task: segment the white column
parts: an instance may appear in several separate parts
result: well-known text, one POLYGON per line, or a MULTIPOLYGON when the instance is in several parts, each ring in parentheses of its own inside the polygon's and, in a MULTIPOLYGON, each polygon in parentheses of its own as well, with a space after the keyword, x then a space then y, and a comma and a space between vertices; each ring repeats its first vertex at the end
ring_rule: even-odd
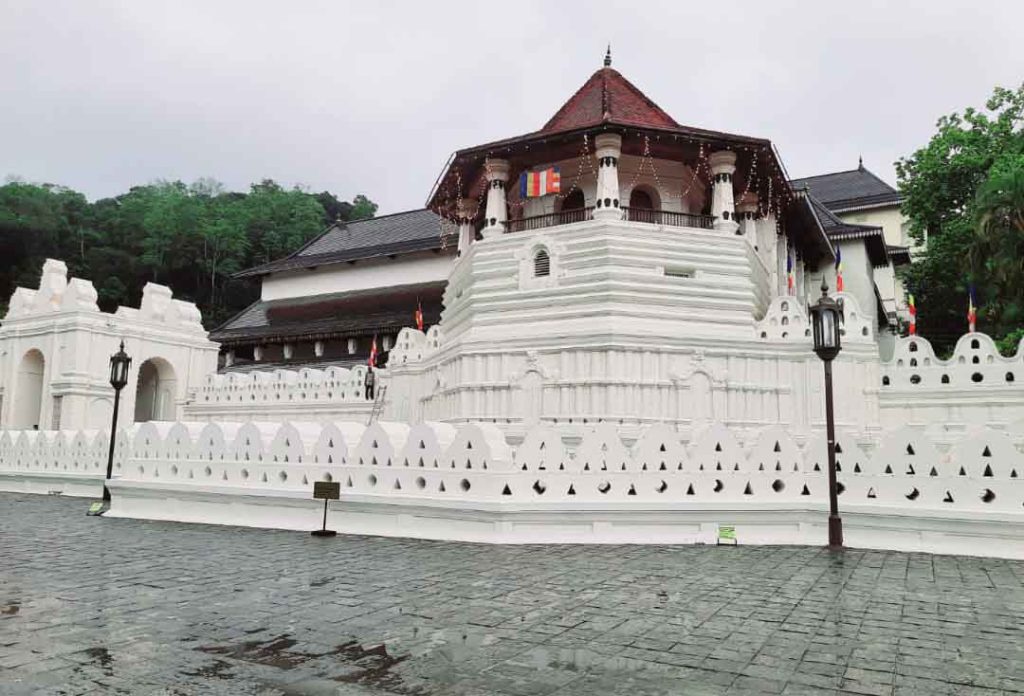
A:
POLYGON ((711 214, 714 218, 713 229, 728 232, 735 232, 739 226, 735 220, 734 195, 732 177, 735 171, 736 153, 729 151, 719 151, 711 154, 709 158, 713 185, 711 214))
POLYGON ((314 342, 314 353, 315 357, 319 358, 323 357, 324 351, 324 343, 321 339, 314 342))
POLYGON ((622 212, 619 199, 620 193, 618 174, 618 165, 621 154, 622 139, 619 134, 604 133, 595 137, 596 154, 599 164, 597 183, 595 207, 593 213, 594 219, 622 219, 622 212))
POLYGON ((752 192, 747 192, 741 199, 737 207, 737 217, 739 224, 737 234, 742 234, 750 245, 754 250, 759 250, 759 242, 757 234, 758 202, 758 195, 752 192))
POLYGON ((357 347, 357 341, 354 337, 347 340, 347 350, 349 355, 355 354, 357 347))
POLYGON ((263 358, 263 346, 255 346, 253 350, 254 361, 261 361, 263 358))
POLYGON ((457 205, 458 225, 458 248, 457 255, 460 256, 467 252, 470 245, 474 238, 474 233, 472 219, 475 212, 476 204, 475 200, 468 198, 460 198, 457 205))
POLYGON ((488 159, 485 164, 487 183, 486 218, 482 233, 483 238, 491 238, 503 234, 506 230, 507 210, 505 186, 509 175, 509 161, 498 159, 488 159))
POLYGON ((758 235, 759 252, 771 274, 771 297, 779 295, 778 240, 779 236, 774 215, 770 213, 756 220, 756 227, 758 235))
POLYGON ((290 360, 292 357, 294 352, 294 348, 293 344, 289 343, 285 343, 283 346, 283 356, 285 360, 290 360))
POLYGON ((225 354, 225 367, 229 367, 233 365, 236 359, 236 355, 234 350, 228 350, 225 354))

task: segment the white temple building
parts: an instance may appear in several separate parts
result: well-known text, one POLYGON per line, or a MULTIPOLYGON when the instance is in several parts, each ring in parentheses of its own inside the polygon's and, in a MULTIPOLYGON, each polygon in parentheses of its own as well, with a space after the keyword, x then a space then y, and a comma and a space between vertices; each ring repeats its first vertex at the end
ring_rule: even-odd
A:
POLYGON ((127 411, 147 421, 119 435, 111 515, 303 529, 318 526, 319 508, 308 501, 313 481, 339 482, 343 500, 329 519, 348 532, 494 542, 713 543, 720 525, 734 526, 739 543, 823 543, 827 494, 822 363, 813 351, 807 310, 826 284, 843 303, 842 350, 834 363, 839 496, 852 546, 1024 557, 1024 346, 1008 358, 981 332, 963 335, 950 359, 939 359, 924 336, 895 337, 888 298, 878 279, 909 256, 889 243, 881 226, 848 222, 816 197, 816 185, 793 187, 770 140, 682 126, 610 66, 610 59, 537 131, 454 152, 422 210, 335 225, 291 256, 243 273, 261 278, 261 299, 209 335, 225 349, 222 369, 191 305, 172 300, 168 289, 149 285, 140 309, 99 314, 90 284, 66 277, 60 262, 48 262, 39 291, 19 289, 1 329, 0 489, 42 492, 83 492, 96 487, 109 440, 102 426, 107 358, 122 335, 139 365, 154 365, 156 377, 138 375, 127 411), (380 387, 373 401, 362 388, 373 337, 387 354, 375 367, 380 387), (836 253, 841 253, 843 290, 837 293, 836 253), (416 309, 423 306, 424 330, 413 327, 416 309))

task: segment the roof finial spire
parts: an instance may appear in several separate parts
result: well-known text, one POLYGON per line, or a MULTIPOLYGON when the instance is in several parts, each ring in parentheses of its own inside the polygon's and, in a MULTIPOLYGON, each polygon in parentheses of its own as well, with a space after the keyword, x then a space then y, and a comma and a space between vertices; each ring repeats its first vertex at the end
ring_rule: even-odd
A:
POLYGON ((862 155, 859 158, 858 170, 863 170, 864 168, 862 155))
POLYGON ((610 67, 612 63, 610 44, 610 41, 607 48, 606 55, 604 59, 604 67, 610 67))

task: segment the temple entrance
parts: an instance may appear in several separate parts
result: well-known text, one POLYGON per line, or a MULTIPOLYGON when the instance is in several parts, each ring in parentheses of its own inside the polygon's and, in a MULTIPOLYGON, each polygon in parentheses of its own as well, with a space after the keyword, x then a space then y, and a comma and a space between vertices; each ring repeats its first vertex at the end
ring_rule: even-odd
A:
POLYGON ((173 368, 167 361, 161 358, 152 358, 143 362, 139 368, 137 382, 134 421, 139 422, 154 420, 173 420, 177 418, 175 401, 176 391, 176 380, 173 368))
POLYGON ((39 429, 41 422, 42 395, 44 384, 43 380, 45 368, 45 360, 43 354, 38 350, 32 349, 24 355, 19 366, 17 376, 17 386, 11 405, 13 410, 12 425, 13 429, 39 429))

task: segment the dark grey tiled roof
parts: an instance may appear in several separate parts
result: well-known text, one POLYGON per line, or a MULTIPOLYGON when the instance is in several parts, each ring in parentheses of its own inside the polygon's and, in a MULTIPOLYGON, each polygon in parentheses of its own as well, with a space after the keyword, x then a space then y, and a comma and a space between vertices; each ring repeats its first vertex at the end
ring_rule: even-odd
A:
POLYGON ((440 219, 433 211, 421 209, 374 218, 336 223, 302 248, 285 258, 239 272, 236 278, 362 259, 431 250, 455 245, 456 235, 450 234, 442 241, 440 219))
POLYGON ((246 344, 257 340, 314 339, 342 336, 368 335, 377 332, 396 332, 403 327, 412 325, 418 301, 422 304, 425 323, 431 326, 439 321, 442 305, 442 298, 446 280, 381 288, 375 288, 321 295, 256 302, 210 333, 210 339, 228 345, 246 344))
POLYGON ((845 222, 839 218, 821 201, 812 194, 808 194, 807 198, 829 240, 834 243, 854 239, 864 239, 871 262, 876 267, 889 265, 890 261, 888 255, 882 228, 874 226, 858 225, 845 222))
POLYGON ((854 170, 821 175, 791 180, 794 189, 809 188, 812 194, 832 211, 839 212, 861 208, 902 203, 902 195, 896 190, 867 169, 862 167, 854 170))

